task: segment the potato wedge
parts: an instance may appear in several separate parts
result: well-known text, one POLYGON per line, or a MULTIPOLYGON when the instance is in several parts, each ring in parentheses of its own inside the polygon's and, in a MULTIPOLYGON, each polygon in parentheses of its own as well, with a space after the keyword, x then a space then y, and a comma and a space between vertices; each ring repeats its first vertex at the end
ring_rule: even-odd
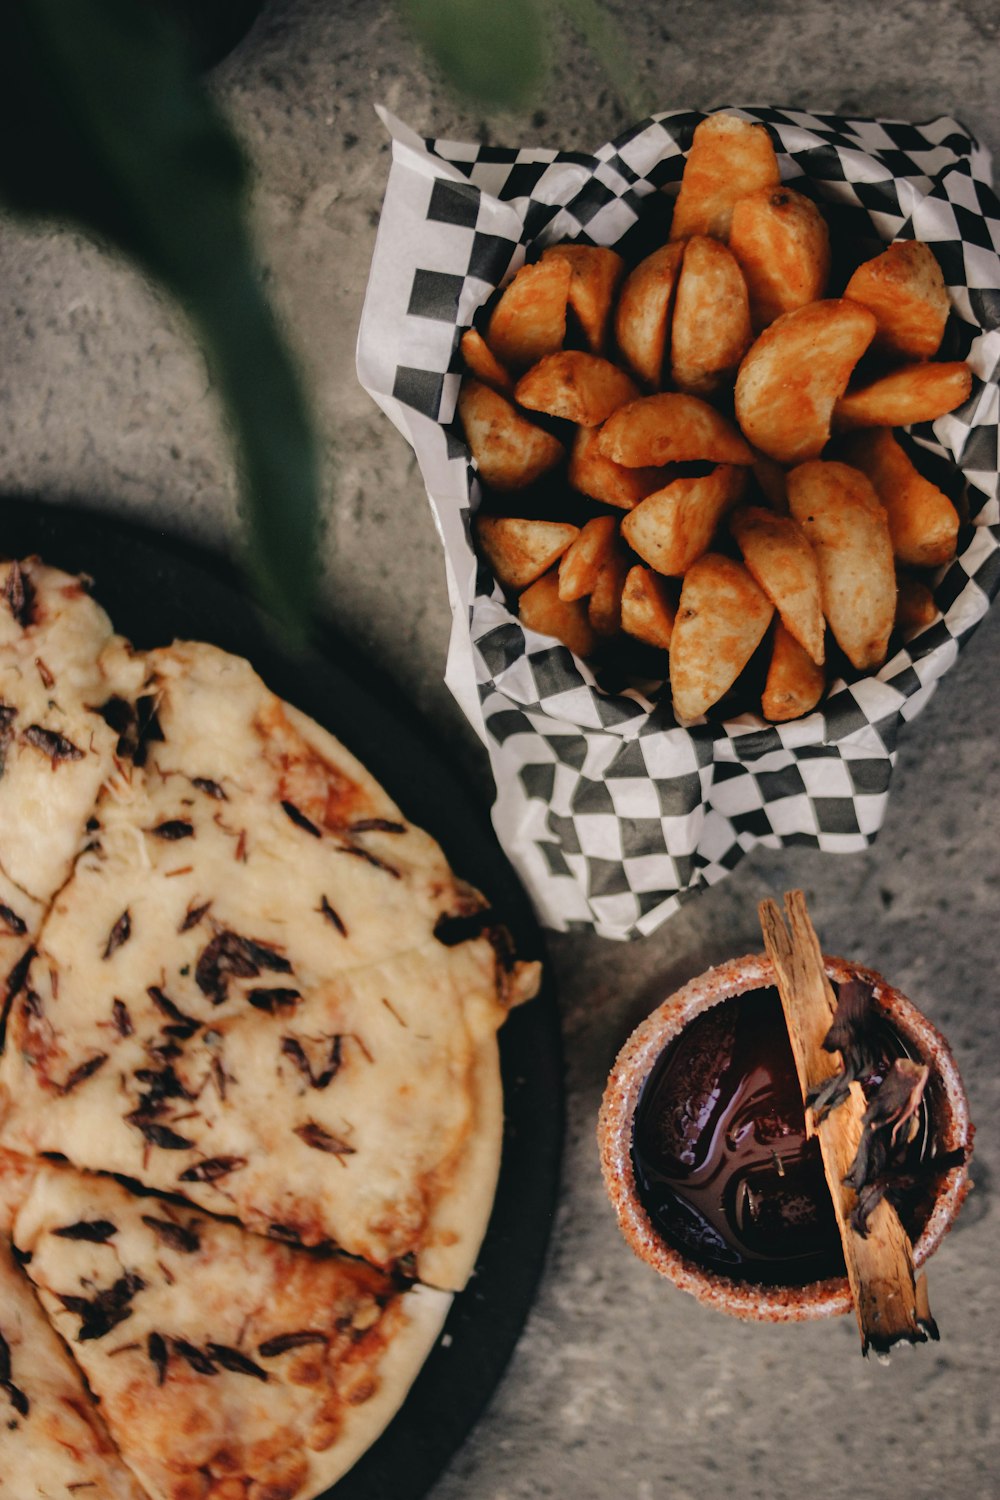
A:
POLYGON ((462 336, 460 343, 460 350, 466 366, 470 374, 483 383, 509 396, 513 395, 514 383, 509 374, 499 362, 479 332, 471 327, 462 336))
POLYGON ((911 240, 896 242, 879 255, 858 267, 848 282, 844 295, 867 306, 875 316, 879 326, 873 346, 881 352, 917 359, 929 358, 936 354, 941 344, 950 305, 941 268, 932 250, 926 244, 911 240))
POLYGON ((926 583, 904 572, 898 572, 897 577, 897 596, 895 626, 905 642, 936 621, 940 616, 931 590, 926 583))
POLYGON ((742 565, 721 554, 708 553, 695 562, 684 578, 670 646, 670 678, 675 716, 682 721, 694 720, 720 700, 736 680, 764 636, 773 614, 773 606, 742 565))
POLYGON ((783 314, 824 297, 831 261, 829 232, 821 211, 812 200, 787 187, 758 189, 734 204, 728 245, 742 268, 747 287, 752 325, 758 332, 783 314))
POLYGON ((570 453, 568 480, 571 486, 581 493, 599 501, 626 510, 631 509, 641 500, 663 486, 667 471, 659 468, 629 468, 615 463, 601 454, 598 445, 598 429, 580 427, 575 435, 570 453))
POLYGON ((888 428, 877 428, 851 435, 839 445, 838 457, 867 475, 887 513, 894 554, 899 561, 918 567, 935 567, 955 556, 959 517, 951 500, 936 486, 920 474, 888 428))
POLYGON ((621 598, 621 628, 628 634, 650 646, 667 650, 670 646, 676 610, 665 581, 650 569, 641 565, 635 565, 628 571, 621 598))
POLYGON ((568 297, 569 305, 577 316, 590 352, 600 354, 605 351, 615 292, 625 272, 625 262, 617 252, 605 247, 565 244, 551 247, 542 253, 542 261, 560 257, 569 263, 571 270, 568 297))
POLYGON ((520 589, 535 581, 557 561, 579 534, 579 528, 568 523, 506 517, 476 516, 475 531, 481 548, 499 582, 508 588, 520 589))
POLYGON ((972 371, 966 363, 957 361, 907 365, 862 387, 841 396, 834 406, 833 425, 839 431, 868 427, 891 427, 931 421, 953 410, 970 396, 972 384, 972 371))
POLYGON ((607 556, 602 564, 588 603, 588 620, 598 636, 611 637, 619 633, 621 626, 621 611, 624 583, 630 567, 630 560, 619 539, 615 535, 607 556))
POLYGON ((671 226, 670 241, 676 241, 699 233, 724 240, 728 238, 733 209, 737 200, 760 188, 775 189, 780 185, 779 168, 770 136, 763 125, 750 123, 736 116, 720 113, 708 117, 697 126, 685 166, 671 226))
POLYGON ((781 516, 761 507, 747 507, 734 513, 730 520, 730 528, 739 546, 748 570, 775 606, 785 628, 816 663, 821 665, 825 658, 825 633, 818 562, 815 554, 801 527, 791 517, 781 516))
POLYGON ((518 603, 519 618, 526 627, 540 634, 554 637, 579 657, 589 657, 597 645, 597 637, 588 619, 586 605, 581 601, 564 601, 559 598, 557 574, 553 571, 542 576, 521 594, 518 603))
POLYGON ((708 396, 733 377, 752 340, 747 287, 737 261, 723 243, 698 234, 687 241, 677 287, 671 332, 671 375, 675 387, 690 394, 708 396))
POLYGON ((857 362, 870 343, 876 328, 875 316, 859 304, 838 298, 815 302, 778 317, 755 341, 741 364, 735 387, 735 410, 740 427, 750 441, 770 457, 790 465, 818 455, 830 436, 831 416, 857 362))
POLYGON ((645 499, 622 519, 620 531, 632 550, 659 573, 668 576, 681 576, 695 560, 708 550, 720 520, 742 496, 746 486, 746 469, 731 465, 721 465, 703 477, 677 479, 645 499))
POLYGON ((582 351, 567 350, 547 355, 518 380, 515 390, 516 401, 523 407, 568 420, 584 427, 597 427, 620 406, 636 398, 639 392, 631 378, 608 360, 582 351))
POLYGON ((660 388, 673 299, 684 250, 683 244, 677 243, 660 247, 638 264, 623 282, 615 313, 615 337, 620 353, 635 375, 649 388, 655 391, 660 388))
POLYGON ((636 400, 619 408, 603 426, 598 441, 598 450, 614 462, 630 467, 658 467, 675 462, 704 461, 725 464, 750 465, 753 460, 752 452, 735 427, 704 401, 682 393, 661 393, 636 400))
POLYGON ((559 596, 562 600, 570 602, 590 595, 595 587, 601 570, 611 554, 617 538, 618 524, 616 517, 600 516, 587 521, 562 557, 558 577, 559 596))
POLYGON ((825 676, 823 670, 790 632, 779 622, 775 629, 771 659, 762 696, 762 716, 771 722, 782 722, 797 718, 811 711, 819 701, 825 685, 825 676))
POLYGON ((496 489, 507 490, 525 487, 560 462, 565 453, 562 444, 548 433, 525 418, 501 394, 469 376, 463 382, 458 401, 458 414, 463 426, 469 447, 478 466, 481 480, 496 489))
POLYGON ((561 257, 522 266, 508 285, 493 312, 488 327, 487 342, 500 362, 513 370, 523 370, 563 346, 566 330, 566 313, 572 270, 568 261, 561 257))
POLYGON ((824 614, 842 651, 859 671, 877 667, 884 661, 896 608, 896 583, 888 519, 870 482, 861 472, 842 463, 816 460, 800 465, 788 474, 788 496, 792 516, 798 521, 817 555, 824 614))

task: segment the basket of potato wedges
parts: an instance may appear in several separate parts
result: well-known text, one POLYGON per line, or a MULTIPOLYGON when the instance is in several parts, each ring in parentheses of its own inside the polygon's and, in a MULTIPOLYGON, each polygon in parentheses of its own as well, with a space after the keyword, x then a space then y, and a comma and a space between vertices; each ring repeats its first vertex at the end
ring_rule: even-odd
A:
POLYGON ((757 843, 857 852, 875 837, 886 812, 898 730, 923 707, 1000 588, 1000 213, 987 156, 964 128, 946 117, 917 125, 758 107, 711 114, 675 110, 640 122, 591 154, 424 139, 384 114, 394 150, 358 343, 359 379, 414 448, 445 553, 453 625, 445 679, 487 748, 496 785, 493 825, 547 925, 627 938, 650 932, 695 890, 724 878, 757 843))
POLYGON ((473 528, 477 546, 523 626, 566 644, 577 658, 647 682, 663 678, 678 723, 751 711, 770 723, 797 719, 815 709, 834 682, 878 672, 894 649, 939 619, 934 583, 959 551, 961 472, 944 479, 906 432, 969 407, 974 371, 943 346, 952 303, 933 245, 906 238, 871 252, 869 241, 846 247, 832 210, 783 181, 768 128, 725 112, 707 116, 694 130, 668 232, 633 265, 612 246, 556 241, 526 261, 461 337, 462 379, 456 415, 484 491, 473 528))

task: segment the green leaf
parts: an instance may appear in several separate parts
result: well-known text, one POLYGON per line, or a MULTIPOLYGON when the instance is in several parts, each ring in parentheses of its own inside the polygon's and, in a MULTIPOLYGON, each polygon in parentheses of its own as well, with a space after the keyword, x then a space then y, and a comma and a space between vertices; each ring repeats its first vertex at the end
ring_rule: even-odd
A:
POLYGON ((249 523, 249 561, 266 603, 289 621, 303 621, 317 569, 317 488, 315 446, 298 379, 258 280, 244 213, 245 168, 237 145, 201 86, 178 34, 152 4, 124 0, 19 0, 0 9, 0 194, 19 210, 73 220, 136 260, 183 303, 203 344, 211 371, 226 404, 240 460, 244 506, 249 523))
POLYGON ((482 104, 503 108, 516 108, 530 101, 542 78, 545 53, 544 22, 539 0, 403 0, 403 11, 418 40, 428 50, 455 86, 482 104))

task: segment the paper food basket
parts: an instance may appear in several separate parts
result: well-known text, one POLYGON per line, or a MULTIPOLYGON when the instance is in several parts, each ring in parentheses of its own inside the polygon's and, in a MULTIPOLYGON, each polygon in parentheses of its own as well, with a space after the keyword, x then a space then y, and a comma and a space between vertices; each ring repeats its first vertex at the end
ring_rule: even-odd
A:
POLYGON ((699 888, 722 879, 754 845, 809 845, 828 852, 857 851, 873 840, 884 818, 900 727, 919 712, 983 616, 1000 583, 998 432, 1000 408, 1000 206, 990 186, 990 159, 965 128, 947 117, 918 125, 769 108, 729 110, 769 128, 784 182, 812 196, 876 252, 881 244, 912 237, 930 244, 940 262, 953 306, 940 357, 968 360, 974 373, 972 396, 958 411, 909 431, 914 443, 951 467, 964 517, 957 556, 934 580, 940 618, 891 656, 875 675, 831 682, 817 710, 801 720, 773 726, 751 715, 679 727, 668 694, 598 677, 563 646, 522 627, 471 545, 470 519, 480 499, 477 475, 454 419, 460 380, 459 338, 500 284, 548 244, 568 240, 614 247, 630 262, 648 249, 648 223, 676 193, 699 112, 657 114, 590 154, 423 139, 383 112, 393 155, 358 342, 359 379, 415 450, 445 552, 453 624, 445 680, 489 752, 497 789, 493 818, 498 837, 529 890, 541 921, 556 930, 590 928, 610 938, 648 934, 699 888))

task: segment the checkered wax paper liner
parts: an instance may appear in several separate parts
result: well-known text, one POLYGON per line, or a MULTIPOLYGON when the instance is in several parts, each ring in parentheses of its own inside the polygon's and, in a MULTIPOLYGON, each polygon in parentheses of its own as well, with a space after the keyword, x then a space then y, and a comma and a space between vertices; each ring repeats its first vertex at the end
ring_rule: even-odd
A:
POLYGON ((729 111, 768 125, 779 156, 782 180, 803 187, 865 241, 917 238, 934 248, 954 305, 940 357, 968 360, 974 372, 972 395, 957 412, 910 430, 913 440, 965 484, 958 555, 934 583, 941 618, 892 655, 876 676, 832 683, 818 710, 798 721, 772 727, 749 713, 727 722, 677 726, 666 689, 600 679, 562 645, 521 626, 472 548, 469 523, 480 496, 475 469, 453 422, 461 372, 457 341, 498 286, 546 245, 566 239, 615 247, 629 260, 651 248, 644 222, 675 195, 699 112, 657 114, 591 154, 424 140, 384 113, 394 152, 358 343, 359 378, 416 451, 445 552, 453 625, 446 681, 488 748, 497 786, 495 828, 546 924, 556 929, 589 928, 616 939, 649 933, 698 887, 722 879, 753 846, 807 845, 831 852, 860 850, 873 839, 884 817, 900 725, 917 714, 985 612, 1000 582, 997 427, 1000 420, 1000 205, 991 189, 989 156, 960 125, 947 117, 919 125, 762 108, 729 111))

